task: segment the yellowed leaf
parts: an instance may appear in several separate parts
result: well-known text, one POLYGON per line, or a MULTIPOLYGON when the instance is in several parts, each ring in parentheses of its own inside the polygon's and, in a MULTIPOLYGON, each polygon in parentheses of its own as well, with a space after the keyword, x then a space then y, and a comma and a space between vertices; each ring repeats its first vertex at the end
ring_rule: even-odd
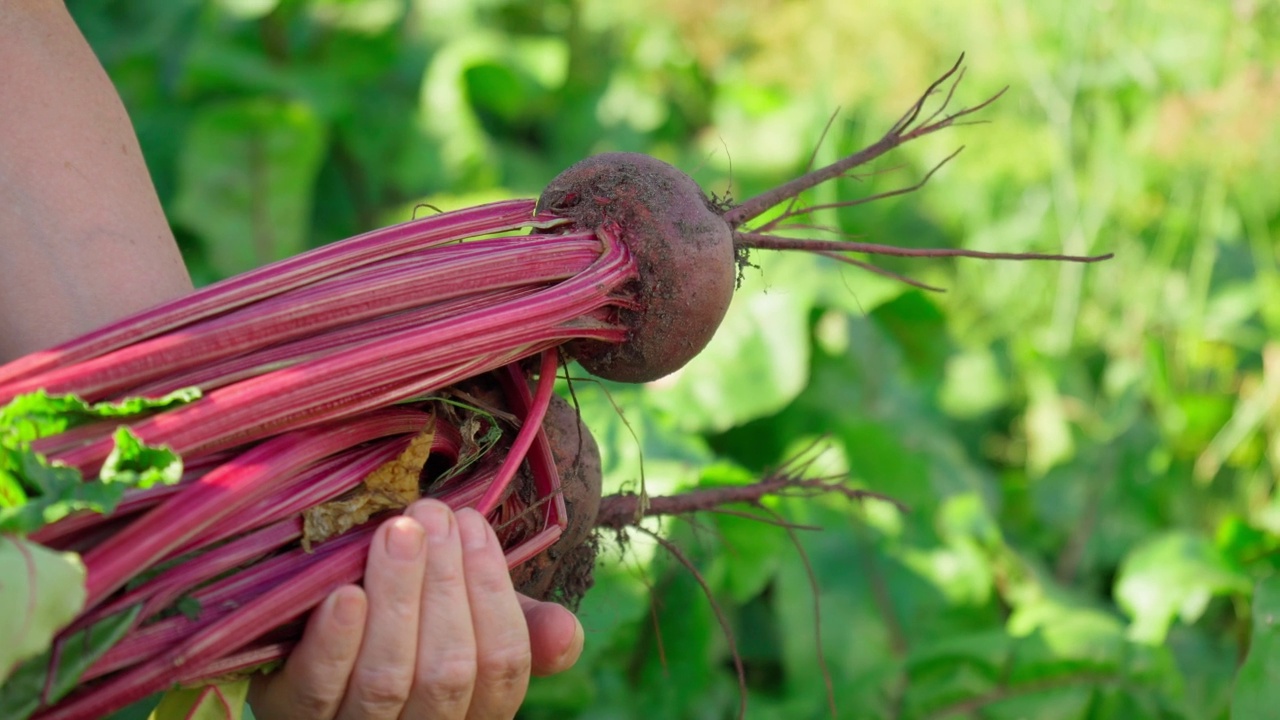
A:
POLYGON ((433 417, 427 425, 398 457, 381 465, 366 477, 360 486, 345 496, 312 508, 304 512, 303 546, 309 550, 312 544, 323 542, 367 521, 372 516, 382 511, 406 507, 420 497, 419 477, 429 457, 435 434, 435 422, 433 417))

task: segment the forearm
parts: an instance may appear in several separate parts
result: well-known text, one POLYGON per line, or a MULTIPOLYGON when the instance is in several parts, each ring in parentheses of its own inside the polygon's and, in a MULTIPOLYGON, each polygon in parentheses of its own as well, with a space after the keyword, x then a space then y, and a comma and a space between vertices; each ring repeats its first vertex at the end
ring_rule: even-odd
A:
POLYGON ((0 362, 62 341, 113 319, 190 290, 191 284, 152 184, 129 119, 112 84, 60 1, 52 0, 6 0, 0 4, 0 124, 0 362))

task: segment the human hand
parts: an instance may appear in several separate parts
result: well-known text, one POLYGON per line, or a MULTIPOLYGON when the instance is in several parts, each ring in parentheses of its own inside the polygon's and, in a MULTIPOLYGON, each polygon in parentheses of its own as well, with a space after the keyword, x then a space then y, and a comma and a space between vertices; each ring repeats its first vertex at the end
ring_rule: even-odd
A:
POLYGON ((378 529, 371 544, 363 588, 352 585, 335 590, 313 613, 302 639, 280 671, 254 681, 249 701, 260 720, 423 718, 434 720, 512 719, 523 700, 530 674, 549 675, 572 667, 583 647, 583 629, 571 612, 555 604, 535 601, 514 592, 502 550, 492 529, 480 514, 468 509, 455 514, 438 501, 424 499, 378 529))

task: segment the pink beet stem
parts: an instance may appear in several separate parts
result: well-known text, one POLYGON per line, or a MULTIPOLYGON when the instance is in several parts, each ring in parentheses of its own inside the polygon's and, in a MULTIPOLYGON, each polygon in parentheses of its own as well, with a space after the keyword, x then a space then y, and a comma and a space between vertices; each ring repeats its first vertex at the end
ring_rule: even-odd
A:
POLYGON ((245 379, 314 359, 426 323, 454 315, 496 305, 532 294, 532 289, 520 288, 492 292, 429 305, 346 326, 196 368, 186 373, 159 379, 154 383, 129 390, 129 394, 147 397, 159 397, 183 388, 199 387, 204 393, 245 379))
MULTIPOLYGON (((336 398, 343 398, 452 365, 458 357, 468 358, 510 350, 528 344, 567 340, 575 336, 573 320, 608 304, 610 291, 634 275, 634 263, 623 245, 611 243, 608 251, 588 270, 528 297, 498 307, 468 313, 395 334, 370 343, 219 389, 189 404, 135 424, 132 429, 148 443, 167 445, 182 456, 251 427, 273 432, 282 429, 274 425, 287 417, 333 404, 336 398)), ((74 450, 57 459, 83 470, 95 470, 111 449, 107 441, 74 450)), ((477 368, 477 374, 492 367, 477 368)), ((386 400, 394 402, 410 395, 386 400)))
POLYGON ((220 314, 237 307, 380 260, 458 239, 526 228, 549 228, 565 223, 563 219, 534 215, 535 200, 515 200, 495 203, 432 216, 376 230, 273 263, 214 284, 131 316, 53 348, 28 355, 0 367, 0 385, 57 367, 76 363, 193 322, 220 314))
POLYGON ((425 425, 428 416, 418 411, 401 409, 374 413, 345 422, 312 428, 278 436, 244 453, 203 477, 184 492, 166 501, 104 543, 83 555, 88 574, 86 608, 93 608, 109 594, 183 543, 223 519, 230 516, 264 496, 283 479, 336 452, 380 437, 417 432, 425 425))
MULTIPOLYGON (((538 501, 546 504, 542 530, 532 537, 526 539, 506 553, 508 567, 514 568, 547 549, 559 539, 568 523, 568 514, 561 486, 561 477, 555 464, 545 429, 539 421, 535 440, 528 454, 528 461, 537 492, 538 501)), ((536 399, 530 392, 523 376, 515 366, 508 366, 506 373, 499 377, 516 411, 527 416, 536 399)))
MULTIPOLYGON (((563 528, 567 526, 567 511, 561 485, 561 478, 553 457, 549 441, 541 421, 538 432, 528 458, 539 499, 547 502, 546 524, 555 524, 563 528)), ((523 378, 513 366, 509 366, 506 374, 500 378, 517 412, 527 414, 535 402, 534 398, 523 378)))
POLYGON ((522 463, 542 424, 554 386, 559 357, 555 350, 547 350, 542 353, 539 379, 536 396, 522 419, 522 423, 505 461, 497 476, 489 486, 475 509, 483 515, 491 514, 522 463))
POLYGON ((564 528, 556 524, 551 524, 546 526, 535 535, 522 541, 519 545, 506 551, 505 558, 509 569, 513 569, 536 556, 554 544, 561 536, 564 528))
MULTIPOLYGON (((237 566, 242 562, 231 562, 230 558, 253 552, 251 548, 274 548, 288 540, 283 540, 273 545, 263 545, 263 541, 248 541, 262 528, 269 526, 278 528, 282 522, 302 528, 297 515, 306 509, 330 500, 357 486, 380 465, 397 457, 408 444, 408 438, 395 438, 378 442, 368 447, 328 458, 292 478, 250 508, 208 528, 203 533, 171 551, 159 563, 202 550, 246 532, 254 532, 177 565, 143 584, 111 600, 90 614, 90 619, 105 616, 143 600, 149 604, 138 620, 143 621, 184 593, 212 577, 237 566)), ((447 433, 441 433, 443 447, 450 445, 447 433)), ((437 421, 437 428, 448 427, 437 421)))
POLYGON ((0 404, 19 394, 42 388, 51 393, 74 393, 87 400, 99 400, 111 394, 194 367, 361 320, 461 297, 526 285, 537 285, 564 279, 586 269, 599 254, 599 242, 587 234, 560 236, 537 236, 540 242, 529 242, 529 238, 501 238, 430 250, 394 262, 366 267, 316 283, 86 361, 0 386, 0 404))
MULTIPOLYGON (((199 613, 193 618, 182 615, 173 615, 135 629, 100 658, 82 677, 83 682, 155 660, 203 629, 231 614, 238 612, 249 602, 274 588, 288 586, 295 577, 313 568, 329 564, 334 556, 353 546, 365 554, 374 527, 371 523, 318 546, 312 553, 297 547, 259 562, 193 592, 190 596, 199 606, 199 613)), ((269 617, 260 619, 262 635, 289 623, 287 619, 278 621, 269 617)))
POLYGON ((60 634, 68 634, 88 627, 103 619, 137 604, 144 605, 135 622, 135 626, 140 625, 199 585, 215 577, 266 555, 300 538, 303 530, 301 519, 296 516, 263 527, 202 555, 197 559, 179 564, 80 617, 60 634))
POLYGON ((295 646, 296 642, 274 642, 258 644, 246 649, 235 652, 199 667, 190 669, 176 680, 179 684, 189 686, 198 684, 202 681, 213 680, 237 673, 258 668, 268 663, 286 658, 295 646))
POLYGON ((275 584, 249 599, 237 609, 198 629, 179 645, 168 650, 36 716, 37 720, 89 720, 103 716, 165 688, 188 667, 199 668, 248 644, 275 628, 307 613, 334 589, 343 584, 357 581, 362 575, 370 530, 343 537, 349 540, 359 538, 362 542, 350 541, 332 549, 322 562, 309 562, 286 582, 275 584))

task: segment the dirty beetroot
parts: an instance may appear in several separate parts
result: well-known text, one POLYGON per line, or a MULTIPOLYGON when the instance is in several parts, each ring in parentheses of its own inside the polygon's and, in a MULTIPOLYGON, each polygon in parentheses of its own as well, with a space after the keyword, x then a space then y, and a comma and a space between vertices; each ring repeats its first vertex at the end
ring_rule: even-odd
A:
MULTIPOLYGON (((601 498, 600 451, 573 408, 553 393, 557 375, 570 357, 595 376, 622 382, 650 382, 677 370, 706 346, 727 310, 742 263, 750 250, 804 250, 896 277, 856 257, 868 254, 1094 261, 1096 257, 901 249, 857 242, 796 237, 804 191, 849 174, 904 143, 948 127, 989 103, 949 112, 959 62, 870 147, 735 206, 714 202, 683 171, 646 155, 614 153, 587 158, 551 181, 538 200, 516 200, 443 213, 342 241, 227 280, 0 368, 0 404, 34 392, 73 394, 96 403, 196 388, 200 396, 122 419, 89 419, 32 442, 30 448, 93 479, 109 464, 122 421, 141 442, 180 453, 185 465, 178 483, 127 491, 112 515, 79 512, 30 532, 31 540, 82 554, 88 574, 86 607, 53 642, 52 652, 18 669, 34 681, 13 716, 64 719, 99 717, 177 683, 202 683, 285 658, 310 610, 338 585, 360 580, 372 528, 422 495, 481 511, 500 534, 516 586, 532 596, 574 604, 590 588, 597 530, 637 528, 644 517, 686 514, 780 494, 861 496, 839 479, 806 477, 801 468, 785 468, 747 486, 701 489, 668 498, 629 494, 601 498), (64 651, 109 624, 121 631, 84 662, 78 682, 62 682, 64 651)), ((929 175, 902 190, 821 207, 848 206, 917 189, 929 175)))
POLYGON ((732 232, 720 213, 691 178, 673 166, 645 155, 630 153, 611 153, 591 157, 567 169, 547 186, 539 200, 539 207, 572 220, 575 227, 615 227, 619 240, 633 253, 639 276, 632 289, 634 306, 618 308, 619 319, 629 332, 623 344, 584 340, 570 343, 567 350, 592 374, 614 381, 639 383, 658 379, 679 369, 706 346, 726 313, 733 294, 736 272, 732 232))

